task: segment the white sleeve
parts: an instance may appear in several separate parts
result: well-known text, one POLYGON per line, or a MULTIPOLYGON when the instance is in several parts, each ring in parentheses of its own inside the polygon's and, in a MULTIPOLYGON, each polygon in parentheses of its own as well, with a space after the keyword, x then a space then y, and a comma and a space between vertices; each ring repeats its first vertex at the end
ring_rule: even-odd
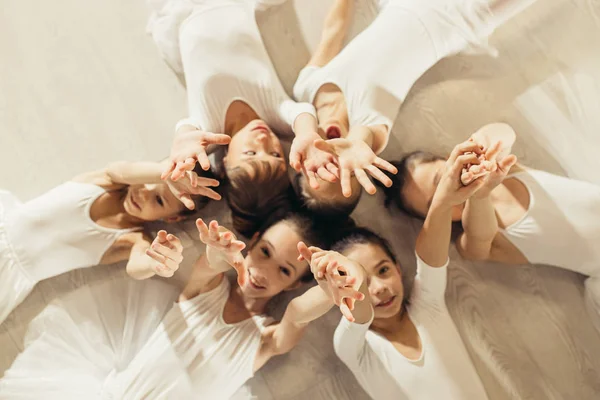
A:
POLYGON ((449 263, 449 259, 443 267, 432 267, 427 264, 416 254, 417 262, 417 273, 414 282, 411 300, 415 302, 420 301, 427 303, 445 303, 445 295, 447 279, 447 268, 449 263))
POLYGON ((290 99, 285 99, 280 103, 279 108, 279 112, 280 118, 288 124, 293 130, 295 121, 298 116, 304 113, 307 113, 311 115, 316 119, 316 113, 315 109, 313 105, 308 103, 298 103, 290 99))
POLYGON ((339 358, 354 372, 359 369, 364 362, 366 354, 371 351, 366 339, 366 335, 372 322, 375 314, 373 312, 370 319, 366 324, 359 324, 349 321, 343 316, 334 334, 334 349, 339 358))

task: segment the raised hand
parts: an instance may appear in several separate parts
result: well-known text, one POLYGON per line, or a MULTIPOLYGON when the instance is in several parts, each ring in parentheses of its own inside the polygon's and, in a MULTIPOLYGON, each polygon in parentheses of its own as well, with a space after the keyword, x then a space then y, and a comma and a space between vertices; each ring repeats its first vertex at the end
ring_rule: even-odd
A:
POLYGON ((194 168, 196 161, 199 162, 203 170, 209 170, 210 164, 206 150, 209 145, 226 145, 231 141, 231 137, 224 134, 218 134, 196 130, 189 130, 191 131, 178 132, 175 136, 171 150, 169 163, 161 176, 162 179, 166 179, 170 176, 171 180, 176 181, 184 176, 186 171, 190 171, 194 168))
POLYGON ((238 282, 241 286, 245 284, 247 280, 247 271, 244 265, 244 259, 241 252, 245 247, 245 243, 235 238, 232 232, 223 227, 219 226, 217 221, 211 221, 208 227, 201 218, 196 220, 196 226, 198 230, 200 240, 220 255, 220 257, 235 269, 238 275, 238 282))
POLYGON ((172 277, 179 267, 179 266, 183 259, 182 253, 183 251, 183 247, 179 239, 174 234, 169 234, 164 230, 160 230, 150 246, 146 251, 146 255, 156 262, 151 267, 156 274, 163 277, 172 277))
POLYGON ((340 309, 343 315, 350 321, 355 321, 352 312, 356 300, 360 301, 364 299, 364 295, 358 290, 362 283, 365 275, 364 270, 360 265, 348 259, 339 253, 332 251, 326 251, 316 247, 308 247, 302 242, 298 242, 299 260, 305 260, 309 262, 311 267, 311 271, 314 275, 320 287, 340 309))
POLYGON ((339 171, 334 154, 315 148, 314 141, 321 138, 316 132, 313 134, 305 134, 294 138, 290 151, 290 165, 298 172, 303 171, 307 178, 310 186, 315 189, 319 188, 317 176, 324 180, 331 182, 335 182, 339 177, 339 171))
POLYGON ((369 178, 367 173, 388 187, 392 185, 392 180, 380 170, 382 169, 394 174, 397 173, 397 168, 387 161, 377 156, 365 141, 342 138, 326 140, 319 139, 314 142, 316 148, 327 152, 336 156, 340 172, 342 192, 345 197, 349 197, 352 195, 351 182, 351 177, 353 173, 358 181, 369 194, 375 194, 376 188, 369 178))
POLYGON ((193 195, 199 195, 208 197, 214 200, 220 200, 221 196, 209 187, 214 187, 219 186, 220 182, 217 180, 198 176, 195 171, 185 171, 185 178, 174 181, 170 179, 166 179, 166 183, 171 191, 188 209, 192 210, 195 208, 195 204, 191 197, 193 195))
POLYGON ((483 150, 481 146, 472 141, 466 141, 456 146, 447 161, 432 201, 451 206, 462 204, 478 190, 481 188, 484 182, 482 178, 477 178, 471 181, 466 185, 462 183, 462 177, 464 169, 470 166, 479 165, 481 162, 479 157, 483 154, 483 150))

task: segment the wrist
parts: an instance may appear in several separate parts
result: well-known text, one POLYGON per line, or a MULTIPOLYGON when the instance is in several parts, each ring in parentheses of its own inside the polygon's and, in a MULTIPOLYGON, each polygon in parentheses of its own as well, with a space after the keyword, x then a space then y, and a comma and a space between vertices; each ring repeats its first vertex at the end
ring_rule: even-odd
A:
POLYGON ((295 121, 293 129, 296 136, 318 135, 317 130, 318 130, 317 121, 315 117, 311 114, 306 112, 297 116, 295 121))
POLYGON ((365 126, 360 126, 353 128, 348 132, 347 139, 354 141, 361 141, 366 143, 369 147, 373 148, 373 133, 371 129, 365 126))

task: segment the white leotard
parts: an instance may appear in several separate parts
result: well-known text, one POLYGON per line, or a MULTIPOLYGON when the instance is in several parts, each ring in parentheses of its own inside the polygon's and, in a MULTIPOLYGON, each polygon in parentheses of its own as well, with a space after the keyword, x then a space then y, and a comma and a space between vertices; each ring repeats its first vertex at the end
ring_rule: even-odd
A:
MULTIPOLYGON (((494 14, 490 9, 491 0, 388 0, 382 2, 381 9, 376 19, 347 45, 336 57, 323 67, 307 66, 300 73, 294 88, 294 97, 299 101, 313 103, 318 90, 326 83, 335 84, 344 93, 350 125, 385 125, 390 129, 407 94, 417 79, 441 59, 466 49, 472 44, 481 44, 500 24, 535 0, 521 0, 522 6, 494 14)), ((383 151, 385 144, 375 152, 383 151)))
POLYGON ((527 186, 530 198, 528 210, 520 220, 500 232, 518 248, 531 263, 552 265, 578 272, 588 276, 600 277, 600 186, 551 174, 543 171, 530 169, 510 175, 527 186))
POLYGON ((369 329, 372 320, 365 324, 351 323, 343 317, 337 328, 334 337, 334 346, 336 353, 354 374, 360 384, 373 399, 382 400, 410 400, 433 399, 456 400, 487 400, 487 394, 445 304, 444 299, 448 267, 432 268, 417 257, 417 274, 411 297, 411 303, 407 311, 419 334, 422 345, 422 354, 418 360, 411 360, 405 357, 383 336, 369 329))
POLYGON ((68 181, 26 203, 20 204, 7 192, 0 192, 0 323, 27 296, 37 282, 75 269, 97 265, 106 251, 120 235, 132 231, 132 229, 122 230, 102 227, 90 219, 90 209, 94 201, 106 191, 102 188, 95 185, 68 181))
MULTIPOLYGON (((286 93, 277 75, 263 43, 255 18, 255 2, 246 0, 174 0, 168 2, 159 17, 155 17, 153 34, 158 45, 179 53, 187 87, 189 117, 179 123, 191 124, 207 131, 223 133, 227 109, 234 100, 244 100, 277 134, 291 136, 294 122, 297 116, 303 113, 315 114, 314 107, 308 103, 296 103, 286 93), (178 32, 178 37, 173 36, 172 32, 178 32)), ((258 6, 265 7, 269 5, 259 1, 258 6)))
POLYGON ((205 399, 228 399, 249 379, 254 375, 254 363, 261 341, 261 330, 273 321, 268 316, 256 316, 234 324, 227 324, 223 319, 223 311, 230 294, 230 283, 225 276, 219 285, 211 291, 175 305, 152 336, 127 368, 105 385, 105 391, 111 394, 113 398, 142 399, 145 395, 149 399, 189 399, 199 397, 205 399))

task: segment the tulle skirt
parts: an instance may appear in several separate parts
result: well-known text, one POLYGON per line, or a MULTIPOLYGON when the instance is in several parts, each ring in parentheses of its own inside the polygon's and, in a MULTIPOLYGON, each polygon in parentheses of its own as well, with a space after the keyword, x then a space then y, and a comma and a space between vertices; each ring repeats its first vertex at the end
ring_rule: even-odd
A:
POLYGON ((35 285, 35 281, 30 278, 25 271, 13 248, 8 235, 7 218, 11 211, 19 207, 21 204, 17 198, 9 192, 0 190, 0 325, 12 311, 17 306, 23 301, 32 290, 35 285))
POLYGON ((0 382, 0 399, 38 399, 53 400, 112 398, 114 377, 125 371, 134 357, 147 342, 171 307, 179 291, 173 286, 160 280, 137 281, 127 278, 80 288, 76 291, 52 303, 32 321, 25 339, 25 349, 17 358, 0 382))

